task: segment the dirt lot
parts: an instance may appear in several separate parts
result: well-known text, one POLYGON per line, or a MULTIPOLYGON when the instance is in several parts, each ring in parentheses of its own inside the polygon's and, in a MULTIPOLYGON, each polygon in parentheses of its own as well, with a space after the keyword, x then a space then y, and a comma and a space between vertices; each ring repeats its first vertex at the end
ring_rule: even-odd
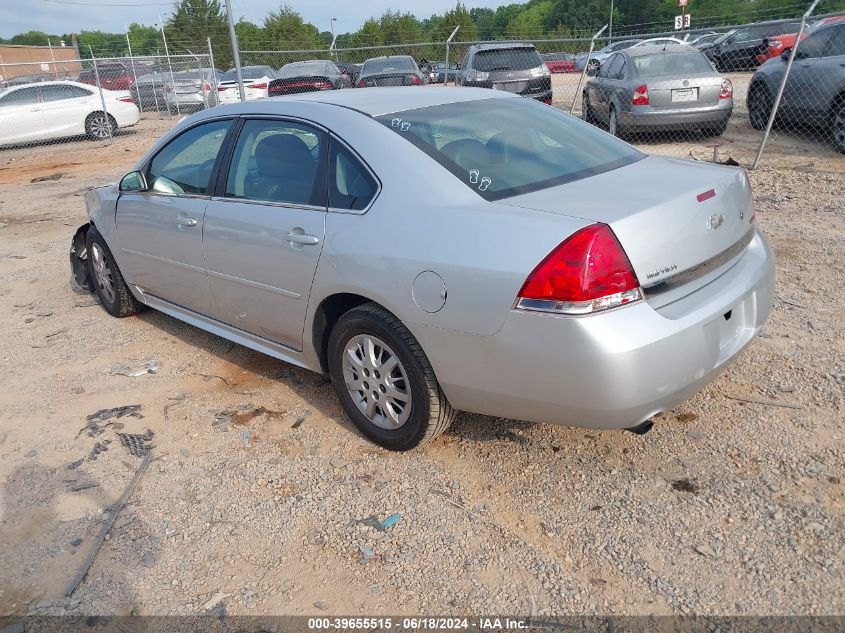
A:
MULTIPOLYGON (((345 418, 325 378, 270 359, 152 311, 130 319, 112 320, 91 298, 70 292, 67 251, 72 233, 84 219, 83 191, 121 176, 169 121, 145 121, 137 133, 120 136, 110 148, 78 142, 31 150, 0 151, 0 307, 3 386, 0 401, 0 614, 187 614, 224 606, 229 614, 519 613, 524 614, 845 614, 845 476, 843 292, 845 273, 845 159, 779 137, 763 167, 751 175, 757 198, 757 220, 778 254, 777 300, 768 326, 723 377, 677 409, 661 416, 650 435, 594 432, 461 414, 446 436, 424 450, 390 455, 363 440, 345 418), (141 433, 153 430, 154 460, 113 527, 89 574, 71 598, 62 595, 139 464, 119 442, 116 431, 141 433), (103 408, 140 404, 139 416, 116 418, 99 436, 88 435, 85 417, 103 408), (141 366, 155 361, 157 371, 130 378, 114 371, 141 366), (383 531, 364 519, 396 514, 400 520, 383 531), (108 441, 107 450, 90 459, 95 443, 108 441), (32 183, 32 179, 58 173, 61 178, 32 183), (776 401, 779 405, 746 403, 742 399, 776 401)), ((713 155, 705 140, 692 139, 671 145, 648 145, 645 150, 699 157, 713 155)), ((752 144, 737 128, 728 154, 746 160, 752 144)))

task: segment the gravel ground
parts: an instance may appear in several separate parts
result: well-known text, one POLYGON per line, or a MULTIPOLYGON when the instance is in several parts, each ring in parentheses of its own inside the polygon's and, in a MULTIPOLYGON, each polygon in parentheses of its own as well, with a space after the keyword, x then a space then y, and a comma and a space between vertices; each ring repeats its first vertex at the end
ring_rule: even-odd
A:
MULTIPOLYGON (((588 431, 461 414, 447 435, 423 450, 393 455, 364 441, 345 418, 325 378, 281 363, 151 311, 123 320, 111 319, 92 299, 69 290, 67 256, 70 235, 84 219, 83 191, 121 175, 169 122, 145 121, 139 133, 119 136, 111 148, 80 143, 0 153, 0 339, 4 377, 0 408, 0 614, 188 614, 223 605, 229 614, 417 614, 421 613, 594 614, 845 614, 845 514, 843 507, 844 274, 843 159, 824 154, 777 153, 751 176, 757 200, 757 222, 772 240, 778 259, 778 295, 769 324, 721 379, 659 420, 649 435, 588 431), (62 595, 141 460, 121 446, 116 433, 153 430, 154 460, 116 522, 86 579, 70 599, 62 595), (118 418, 95 438, 84 431, 86 416, 102 408, 140 404, 139 416, 118 418), (131 377, 112 373, 156 361, 157 372, 131 377), (747 403, 733 397, 773 400, 791 407, 747 403), (396 512, 399 521, 383 530, 377 522, 396 512), (88 460, 95 443, 108 441, 106 451, 88 460), (30 179, 55 173, 62 178, 31 184, 30 179)), ((700 156, 713 151, 693 140, 645 150, 700 156)))

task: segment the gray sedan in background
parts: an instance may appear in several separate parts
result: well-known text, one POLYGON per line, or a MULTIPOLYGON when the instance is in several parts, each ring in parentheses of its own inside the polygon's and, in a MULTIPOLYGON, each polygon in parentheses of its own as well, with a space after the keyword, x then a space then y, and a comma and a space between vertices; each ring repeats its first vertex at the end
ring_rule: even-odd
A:
POLYGON ((686 45, 634 47, 614 54, 604 62, 583 90, 582 117, 587 121, 606 125, 611 134, 616 135, 637 132, 672 131, 700 131, 718 136, 724 133, 733 108, 733 88, 730 80, 717 73, 705 55, 694 48, 686 45))
POLYGON ((318 92, 217 107, 189 116, 158 141, 119 183, 94 189, 86 194, 89 221, 74 236, 70 257, 77 285, 94 290, 108 314, 124 318, 147 306, 256 350, 329 376, 345 411, 366 436, 386 448, 405 451, 440 435, 458 410, 539 422, 646 432, 652 416, 674 406, 713 380, 762 329, 773 297, 773 255, 755 224, 752 194, 743 169, 651 156, 559 110, 509 93, 480 89, 377 88, 318 92))

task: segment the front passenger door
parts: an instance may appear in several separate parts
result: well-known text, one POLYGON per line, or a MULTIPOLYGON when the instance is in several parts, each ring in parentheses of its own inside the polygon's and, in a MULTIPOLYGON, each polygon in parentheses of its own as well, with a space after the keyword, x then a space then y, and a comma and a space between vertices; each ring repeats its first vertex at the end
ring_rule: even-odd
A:
POLYGON ((303 327, 311 286, 323 244, 326 212, 326 168, 328 137, 324 132, 312 126, 290 120, 253 118, 244 120, 231 158, 221 196, 213 198, 206 212, 203 250, 210 284, 220 320, 232 326, 301 351, 303 327))
POLYGON ((213 309, 202 253, 203 219, 210 196, 209 186, 214 166, 233 120, 226 119, 206 122, 188 129, 169 141, 146 165, 144 172, 147 187, 144 191, 121 194, 117 202, 116 225, 120 252, 118 261, 127 281, 140 287, 143 291, 185 308, 210 316, 213 309))

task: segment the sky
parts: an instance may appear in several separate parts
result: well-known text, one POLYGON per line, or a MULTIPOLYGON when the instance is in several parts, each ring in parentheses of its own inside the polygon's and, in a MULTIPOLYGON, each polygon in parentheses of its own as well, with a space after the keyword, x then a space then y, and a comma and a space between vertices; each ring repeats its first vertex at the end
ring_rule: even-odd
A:
MULTIPOLYGON (((134 22, 150 25, 158 23, 158 13, 167 14, 175 3, 167 0, 0 0, 0 37, 7 38, 18 33, 34 30, 58 34, 88 30, 122 32, 127 24, 134 22)), ((322 31, 331 31, 331 17, 337 17, 336 32, 350 32, 358 29, 367 18, 380 15, 387 9, 411 12, 421 19, 429 17, 434 13, 441 13, 455 6, 454 0, 232 0, 234 14, 237 20, 242 17, 260 24, 266 13, 286 3, 322 31)), ((471 0, 465 3, 468 7, 495 7, 515 0, 471 0)))

